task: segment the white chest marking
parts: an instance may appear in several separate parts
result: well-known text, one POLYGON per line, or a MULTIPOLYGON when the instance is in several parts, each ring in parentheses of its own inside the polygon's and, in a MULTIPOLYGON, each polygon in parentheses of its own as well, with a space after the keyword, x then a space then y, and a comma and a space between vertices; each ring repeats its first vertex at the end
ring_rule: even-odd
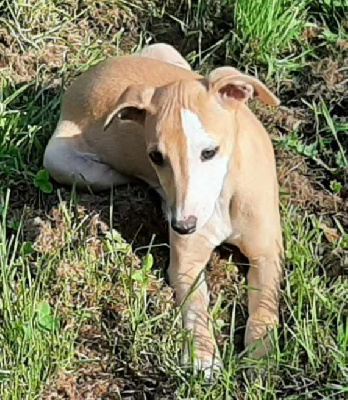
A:
POLYGON ((206 227, 208 229, 204 229, 204 234, 206 237, 215 247, 218 246, 225 241, 230 237, 235 234, 230 216, 228 203, 224 199, 220 198, 217 202, 213 213, 206 227))

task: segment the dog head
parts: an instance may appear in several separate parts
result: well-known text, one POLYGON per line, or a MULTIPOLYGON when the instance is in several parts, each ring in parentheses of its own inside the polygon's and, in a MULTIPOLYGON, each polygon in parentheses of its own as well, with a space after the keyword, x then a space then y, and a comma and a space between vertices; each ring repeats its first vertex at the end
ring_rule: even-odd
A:
POLYGON ((117 117, 122 123, 134 122, 144 126, 146 144, 148 155, 167 197, 168 215, 172 229, 181 234, 189 234, 205 225, 211 217, 223 186, 233 152, 237 129, 235 115, 240 106, 255 95, 267 104, 278 105, 279 101, 258 79, 242 74, 233 68, 223 67, 215 70, 206 78, 194 80, 181 80, 159 88, 154 88, 141 85, 130 86, 120 98, 114 110, 106 119, 105 128, 117 117))

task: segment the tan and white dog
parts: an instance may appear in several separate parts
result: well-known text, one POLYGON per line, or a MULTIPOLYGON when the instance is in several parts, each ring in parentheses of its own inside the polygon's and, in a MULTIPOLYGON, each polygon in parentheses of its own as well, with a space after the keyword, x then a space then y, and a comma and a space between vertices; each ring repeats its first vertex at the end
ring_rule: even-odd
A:
POLYGON ((250 259, 250 269, 248 275, 249 317, 244 341, 247 346, 262 339, 259 347, 251 355, 259 358, 269 350, 268 330, 278 323, 278 301, 283 250, 279 210, 278 189, 274 153, 270 138, 260 122, 245 104, 254 95, 266 104, 278 106, 279 100, 256 78, 244 75, 230 67, 217 68, 205 78, 192 71, 187 63, 175 49, 165 43, 148 47, 139 54, 108 59, 79 76, 69 88, 63 101, 59 123, 45 151, 44 165, 54 179, 61 183, 100 190, 126 183, 136 177, 159 189, 166 202, 170 224, 170 257, 169 276, 176 293, 177 304, 182 306, 183 324, 193 333, 196 370, 220 366, 220 361, 209 329, 208 292, 203 272, 214 248, 224 242, 236 245, 250 259))

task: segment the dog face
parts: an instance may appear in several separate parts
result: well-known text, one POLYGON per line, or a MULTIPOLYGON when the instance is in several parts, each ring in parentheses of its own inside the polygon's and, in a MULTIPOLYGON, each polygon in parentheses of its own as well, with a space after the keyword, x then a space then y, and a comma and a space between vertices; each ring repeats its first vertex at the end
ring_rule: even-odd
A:
POLYGON ((235 116, 239 106, 247 101, 255 92, 265 101, 272 104, 278 103, 276 97, 256 79, 242 75, 233 68, 218 68, 206 79, 179 81, 157 89, 140 86, 132 86, 121 97, 115 110, 107 119, 106 126, 116 117, 123 121, 142 124, 144 128, 145 141, 149 159, 155 169, 162 187, 166 194, 168 209, 168 218, 173 229, 180 234, 191 234, 205 225, 211 218, 223 187, 233 152, 235 139, 238 129, 235 116))
POLYGON ((156 171, 167 198, 168 212, 168 217, 174 230, 181 234, 189 234, 203 226, 210 218, 222 189, 233 147, 233 130, 227 129, 225 125, 230 126, 234 123, 233 115, 227 110, 223 109, 209 93, 206 81, 181 81, 159 89, 153 94, 152 103, 156 112, 148 114, 145 123, 145 137, 149 157, 156 171))

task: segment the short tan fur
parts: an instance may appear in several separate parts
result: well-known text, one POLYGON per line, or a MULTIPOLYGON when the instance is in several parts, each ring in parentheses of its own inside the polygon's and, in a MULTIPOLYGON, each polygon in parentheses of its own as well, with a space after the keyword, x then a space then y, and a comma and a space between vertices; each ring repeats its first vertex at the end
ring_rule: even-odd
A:
POLYGON ((44 165, 53 177, 60 183, 101 190, 128 182, 133 179, 141 179, 158 189, 165 201, 170 227, 170 281, 175 290, 177 304, 182 306, 184 326, 192 331, 195 345, 195 369, 206 369, 209 376, 212 368, 221 366, 209 329, 208 290, 202 273, 215 247, 224 242, 238 246, 251 262, 248 277, 249 293, 249 315, 244 342, 248 346, 262 339, 262 344, 251 353, 255 357, 262 357, 270 348, 270 341, 267 336, 268 331, 278 323, 279 286, 282 274, 281 265, 283 250, 279 211, 278 187, 273 147, 266 130, 246 104, 253 96, 270 105, 278 105, 280 100, 257 79, 243 74, 231 67, 216 68, 207 78, 196 74, 174 48, 164 43, 146 47, 140 54, 106 60, 79 76, 69 88, 64 98, 59 123, 45 151, 44 165))

